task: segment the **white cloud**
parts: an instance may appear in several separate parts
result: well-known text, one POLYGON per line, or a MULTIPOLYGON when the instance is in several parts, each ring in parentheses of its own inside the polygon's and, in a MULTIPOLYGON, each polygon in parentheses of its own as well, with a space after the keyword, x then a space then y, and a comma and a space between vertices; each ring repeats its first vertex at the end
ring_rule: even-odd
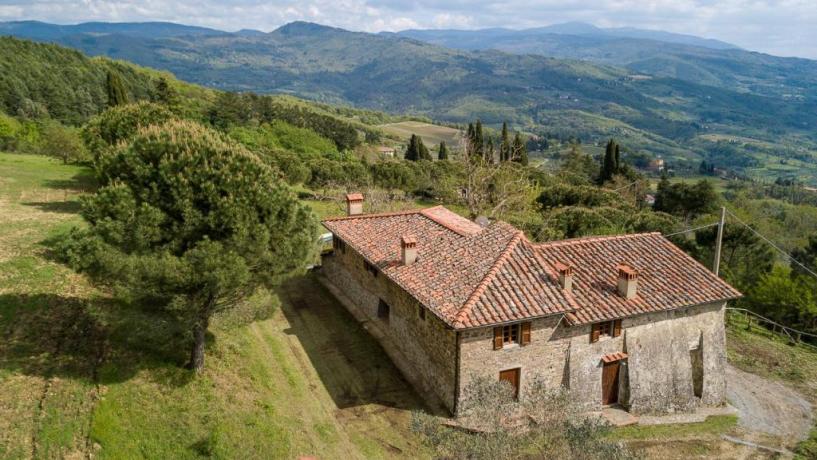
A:
POLYGON ((628 26, 699 35, 731 42, 746 48, 781 55, 796 55, 817 58, 817 1, 808 0, 467 0, 265 0, 0 0, 0 20, 34 19, 59 23, 74 23, 92 20, 109 21, 168 21, 233 30, 252 28, 268 31, 293 20, 307 20, 348 29, 374 32, 384 30, 394 31, 409 28, 468 28, 494 27, 527 28, 568 21, 583 21, 606 27, 628 26))

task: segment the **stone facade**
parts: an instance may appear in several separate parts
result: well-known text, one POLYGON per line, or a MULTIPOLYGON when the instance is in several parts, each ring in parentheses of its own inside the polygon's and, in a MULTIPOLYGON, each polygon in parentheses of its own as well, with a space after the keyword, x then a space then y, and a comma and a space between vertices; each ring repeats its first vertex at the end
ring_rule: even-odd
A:
POLYGON ((365 264, 364 259, 348 246, 324 257, 323 269, 327 279, 351 311, 382 344, 385 350, 406 377, 429 401, 455 412, 463 388, 477 375, 496 379, 503 370, 520 368, 520 397, 524 398, 528 387, 537 375, 554 387, 564 386, 590 410, 602 406, 602 356, 618 352, 626 353, 628 357, 620 362, 619 402, 634 413, 656 413, 690 409, 699 404, 718 405, 724 403, 725 393, 724 369, 725 361, 724 302, 675 310, 644 314, 623 319, 619 337, 603 337, 595 343, 590 342, 591 325, 568 326, 562 315, 531 319, 531 342, 523 346, 512 344, 495 351, 493 328, 487 327, 455 331, 385 276, 365 264), (388 319, 380 318, 377 311, 382 301, 389 305, 388 319))
POLYGON ((525 346, 511 345, 499 350, 493 349, 493 328, 484 328, 462 332, 460 366, 461 388, 477 375, 496 379, 501 370, 520 368, 520 396, 524 397, 527 387, 537 375, 555 387, 562 385, 569 388, 574 397, 590 410, 602 406, 602 356, 618 352, 626 353, 629 357, 621 362, 619 382, 619 403, 635 413, 656 413, 690 409, 698 404, 717 405, 724 403, 725 393, 724 369, 726 362, 723 302, 673 311, 646 314, 622 319, 622 334, 617 337, 603 337, 593 344, 590 340, 591 326, 568 326, 559 321, 561 316, 532 320, 531 342, 525 346))
POLYGON ((433 404, 454 412, 456 379, 456 355, 457 333, 398 286, 382 274, 375 275, 366 268, 363 258, 349 247, 344 250, 337 249, 332 254, 324 256, 322 262, 324 273, 329 282, 351 302, 343 302, 359 320, 364 320, 366 329, 379 340, 386 352, 411 384, 433 404), (378 317, 378 309, 382 299, 389 307, 388 319, 378 317), (424 310, 424 320, 421 316, 420 310, 424 310))

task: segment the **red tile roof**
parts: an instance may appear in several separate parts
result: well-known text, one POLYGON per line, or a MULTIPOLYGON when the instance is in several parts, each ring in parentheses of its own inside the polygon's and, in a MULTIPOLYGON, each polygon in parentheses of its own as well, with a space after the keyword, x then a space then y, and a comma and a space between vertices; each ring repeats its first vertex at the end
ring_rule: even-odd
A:
POLYGON ((628 358, 628 354, 623 352, 616 352, 602 356, 601 360, 605 363, 609 363, 622 360, 628 358))
POLYGON ((484 228, 438 205, 427 209, 379 214, 364 214, 323 220, 324 226, 453 328, 461 329, 484 326, 555 314, 564 313, 572 323, 579 324, 733 298, 741 295, 658 234, 631 235, 620 237, 597 237, 535 245, 528 241, 522 232, 503 222, 496 222, 484 228), (617 266, 625 262, 639 272, 638 296, 627 301, 616 294, 617 266), (412 235, 417 241, 418 258, 413 264, 405 266, 400 263, 401 238, 412 235), (561 290, 558 280, 557 264, 569 265, 575 272, 572 293, 561 290))
POLYGON ((741 297, 740 293, 658 233, 615 236, 591 237, 545 243, 535 245, 537 251, 549 264, 562 263, 572 266, 574 271, 572 296, 580 308, 566 316, 572 324, 582 324, 631 316, 644 313, 668 310, 741 297), (637 273, 637 295, 628 301, 617 293, 618 270, 624 265, 629 273, 637 273))

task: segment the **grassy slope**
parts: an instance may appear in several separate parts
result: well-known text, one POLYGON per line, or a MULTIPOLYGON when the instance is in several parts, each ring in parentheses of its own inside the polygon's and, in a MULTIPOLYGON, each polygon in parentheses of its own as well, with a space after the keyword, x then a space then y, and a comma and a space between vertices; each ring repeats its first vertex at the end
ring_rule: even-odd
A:
MULTIPOLYGON (((92 186, 87 170, 35 156, 0 154, 0 324, 0 458, 83 457, 90 453, 102 458, 196 458, 200 457, 289 458, 304 454, 318 454, 324 458, 424 457, 429 455, 408 431, 409 409, 421 408, 421 403, 374 341, 311 277, 300 277, 285 284, 275 293, 262 293, 229 316, 218 318, 212 330, 206 371, 196 379, 179 366, 185 361, 184 334, 160 317, 118 304, 87 284, 85 280, 49 259, 49 238, 81 223, 77 195, 92 186)), ((791 384, 813 399, 817 389, 817 354, 738 328, 729 328, 729 359, 735 366, 791 384)), ((612 434, 647 455, 674 459, 701 456, 733 456, 738 450, 719 436, 734 429, 734 419, 722 416, 694 426, 626 428, 612 434)), ((312 202, 318 215, 337 214, 336 206, 323 202, 312 202)))
POLYGON ((404 122, 392 123, 379 126, 385 132, 394 135, 407 142, 411 135, 415 134, 420 136, 427 147, 434 149, 438 146, 441 141, 445 141, 449 149, 457 148, 459 141, 459 131, 453 128, 415 121, 402 121, 404 122))
POLYGON ((370 458, 423 455, 422 449, 408 432, 409 409, 421 407, 418 399, 372 339, 312 278, 304 277, 291 281, 274 294, 260 294, 229 317, 218 318, 212 331, 206 371, 196 379, 178 366, 185 361, 184 333, 162 318, 118 303, 88 285, 84 279, 49 259, 48 239, 79 224, 77 194, 90 186, 86 170, 37 156, 0 154, 0 305, 0 458, 83 457, 92 452, 98 458, 196 458, 200 457, 287 458, 316 453, 326 458, 370 458))

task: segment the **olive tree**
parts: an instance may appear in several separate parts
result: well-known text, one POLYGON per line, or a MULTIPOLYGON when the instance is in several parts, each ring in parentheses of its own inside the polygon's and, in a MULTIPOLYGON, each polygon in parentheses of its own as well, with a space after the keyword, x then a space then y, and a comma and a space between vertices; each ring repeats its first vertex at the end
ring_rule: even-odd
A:
POLYGON ((158 304, 176 314, 191 330, 190 369, 201 370, 204 364, 205 336, 213 313, 234 306, 260 286, 274 284, 285 275, 303 267, 314 246, 317 226, 311 212, 299 203, 270 167, 244 148, 212 130, 192 122, 172 121, 163 125, 151 126, 138 131, 128 143, 122 143, 109 153, 102 172, 109 180, 96 194, 85 200, 82 214, 89 226, 84 230, 74 230, 59 250, 73 267, 88 274, 95 282, 109 287, 129 300, 158 304))
POLYGON ((421 412, 414 412, 411 423, 412 431, 420 435, 424 443, 432 448, 440 458, 463 459, 526 458, 559 459, 629 459, 635 457, 625 448, 604 438, 610 427, 596 417, 585 414, 565 388, 554 388, 539 376, 535 376, 529 384, 524 397, 517 401, 514 396, 514 391, 509 383, 483 377, 475 377, 464 387, 458 417, 452 420, 437 417, 421 412))

